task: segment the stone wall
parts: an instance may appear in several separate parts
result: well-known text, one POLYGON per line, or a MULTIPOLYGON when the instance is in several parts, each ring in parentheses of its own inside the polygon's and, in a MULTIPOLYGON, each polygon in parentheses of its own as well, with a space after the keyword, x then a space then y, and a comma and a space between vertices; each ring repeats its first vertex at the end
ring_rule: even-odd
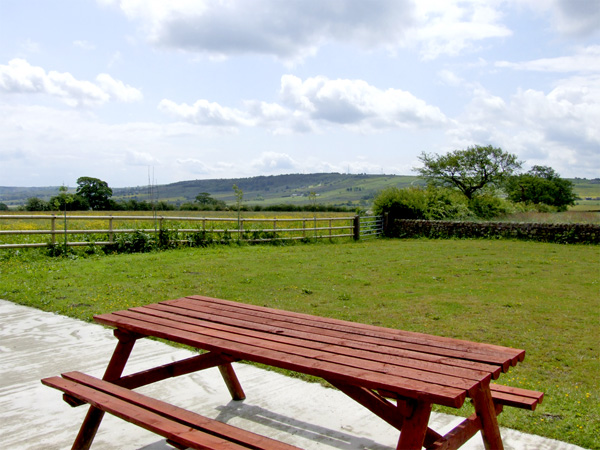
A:
POLYGON ((500 238, 530 240, 544 242, 567 243, 600 244, 600 225, 584 224, 557 224, 535 223, 480 222, 434 221, 397 219, 389 221, 386 231, 386 236, 404 238, 422 237, 435 238, 482 238, 495 239, 500 238))

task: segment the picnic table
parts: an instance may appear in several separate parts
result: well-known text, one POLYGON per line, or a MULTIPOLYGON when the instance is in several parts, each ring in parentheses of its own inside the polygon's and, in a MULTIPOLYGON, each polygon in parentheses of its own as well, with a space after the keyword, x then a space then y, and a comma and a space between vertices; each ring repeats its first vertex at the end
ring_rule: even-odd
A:
POLYGON ((90 447, 104 413, 108 412, 164 436, 175 448, 228 449, 271 449, 291 450, 295 447, 210 419, 138 393, 132 390, 158 381, 213 367, 218 367, 234 401, 246 397, 231 363, 237 361, 251 361, 322 378, 400 431, 397 449, 457 449, 480 430, 486 449, 503 449, 497 418, 505 405, 533 410, 542 401, 543 393, 499 385, 490 382, 524 359, 525 351, 516 349, 291 312, 201 296, 190 296, 95 316, 97 322, 114 328, 118 342, 102 380, 75 371, 42 380, 44 384, 64 392, 63 398, 73 407, 86 403, 91 405, 73 445, 73 449, 86 449, 90 447), (122 375, 136 339, 154 337, 204 350, 202 354, 126 376, 122 375), (433 404, 460 408, 467 399, 472 401, 476 412, 443 436, 428 426, 433 404))

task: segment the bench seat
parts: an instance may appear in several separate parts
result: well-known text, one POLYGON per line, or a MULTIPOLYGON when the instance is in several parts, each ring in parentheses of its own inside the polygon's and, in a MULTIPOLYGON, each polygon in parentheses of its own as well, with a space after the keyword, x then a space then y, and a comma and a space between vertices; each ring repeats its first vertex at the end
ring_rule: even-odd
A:
POLYGON ((200 415, 149 397, 133 391, 79 372, 68 372, 56 377, 44 378, 41 383, 62 391, 66 394, 68 403, 70 397, 89 404, 99 409, 165 437, 170 444, 180 449, 189 448, 198 449, 231 450, 258 449, 273 450, 298 450, 298 448, 200 415))
POLYGON ((490 387, 492 397, 495 403, 508 406, 531 410, 531 411, 535 410, 538 404, 542 403, 544 394, 543 392, 528 390, 514 387, 495 384, 491 384, 490 387))

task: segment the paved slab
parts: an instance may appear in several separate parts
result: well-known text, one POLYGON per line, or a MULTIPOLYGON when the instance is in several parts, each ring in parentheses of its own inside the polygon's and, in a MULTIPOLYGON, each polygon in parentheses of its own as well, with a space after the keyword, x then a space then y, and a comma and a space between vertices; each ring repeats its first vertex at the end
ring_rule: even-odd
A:
MULTIPOLYGON (((0 447, 8 449, 49 450, 70 448, 88 406, 72 408, 62 401, 60 392, 42 385, 40 379, 76 369, 100 378, 116 343, 111 331, 100 326, 41 311, 0 300, 0 447)), ((236 371, 248 398, 242 402, 232 401, 217 368, 144 387, 138 391, 219 420, 310 450, 384 450, 395 449, 398 432, 338 391, 243 364, 235 364, 236 371)), ((91 449, 152 450, 173 449, 160 437, 107 414, 91 449)), ((136 345, 126 369, 129 373, 190 356, 191 352, 142 338, 136 345)), ((501 429, 506 449, 530 450, 575 450, 581 447, 505 429, 501 429)), ((442 432, 450 429, 462 419, 442 414, 433 414, 434 428, 442 432)), ((484 450, 479 433, 463 447, 469 450, 484 450)))

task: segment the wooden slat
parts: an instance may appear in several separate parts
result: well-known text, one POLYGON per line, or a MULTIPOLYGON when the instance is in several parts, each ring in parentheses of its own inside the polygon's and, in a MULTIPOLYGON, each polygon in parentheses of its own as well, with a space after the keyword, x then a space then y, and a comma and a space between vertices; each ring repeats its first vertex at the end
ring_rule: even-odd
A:
MULTIPOLYGON (((180 425, 185 429, 193 428, 203 434, 194 436, 195 441, 202 443, 207 442, 216 442, 216 449, 252 449, 297 450, 297 447, 286 444, 197 414, 124 388, 103 381, 79 372, 71 372, 63 374, 63 378, 56 377, 52 379, 52 383, 58 384, 56 380, 63 380, 89 390, 98 394, 103 394, 109 397, 115 409, 121 409, 123 406, 122 402, 148 412, 149 416, 143 415, 135 417, 149 418, 153 422, 156 418, 151 414, 155 414, 167 421, 180 425)), ((181 443, 180 439, 157 433, 181 443)), ((52 386, 62 390, 62 387, 52 386)))
POLYGON ((369 344, 379 346, 392 348, 414 351, 424 355, 428 354, 439 357, 443 357, 457 361, 473 361, 497 365, 499 370, 506 371, 510 366, 511 360, 502 355, 484 355, 465 352, 459 349, 446 348, 424 344, 422 339, 417 343, 406 340, 401 340, 380 334, 377 336, 372 333, 364 334, 353 333, 336 325, 327 328, 317 327, 308 320, 304 319, 298 319, 293 321, 285 320, 276 315, 269 317, 258 316, 238 311, 224 311, 218 308, 201 306, 190 303, 173 303, 169 301, 160 303, 174 306, 185 307, 195 311, 206 311, 214 322, 228 323, 232 316, 244 321, 248 328, 254 327, 256 322, 278 327, 282 333, 289 329, 310 333, 315 336, 322 335, 345 339, 349 342, 369 344))
POLYGON ((542 403, 544 394, 540 392, 507 386, 492 384, 490 386, 492 397, 495 403, 534 411, 538 404, 542 403))
POLYGON ((515 349, 507 347, 484 343, 475 343, 475 342, 426 334, 376 326, 305 314, 269 308, 202 296, 190 296, 177 300, 191 300, 203 302, 214 305, 217 304, 222 308, 228 306, 237 309, 242 309, 257 311, 267 314, 274 314, 280 317, 285 317, 307 319, 311 323, 335 324, 352 328, 363 334, 366 330, 376 333, 383 333, 415 339, 422 339, 425 343, 430 344, 434 342, 443 347, 461 349, 468 352, 470 348, 477 352, 503 353, 512 358, 518 358, 520 362, 524 356, 524 350, 515 349))
MULTIPOLYGON (((133 308, 125 312, 116 313, 126 315, 134 312, 154 317, 160 320, 166 320, 162 324, 181 328, 183 324, 199 327, 193 330, 210 334, 209 330, 215 330, 217 335, 221 332, 228 333, 228 338, 238 341, 249 343, 269 349, 281 349, 285 351, 297 353, 307 357, 332 361, 360 368, 367 368, 384 373, 392 373, 400 371, 403 376, 466 389, 472 388, 476 383, 489 378, 489 373, 478 371, 459 369, 438 364, 429 364, 405 358, 382 356, 372 351, 359 351, 341 346, 315 342, 311 340, 309 335, 301 334, 302 339, 289 337, 282 334, 259 332, 238 327, 197 321, 187 317, 180 316, 164 311, 156 311, 146 308, 133 308)), ((152 321, 154 319, 138 317, 142 320, 152 321)))
POLYGON ((166 301, 160 303, 193 308, 201 305, 206 308, 211 308, 214 314, 218 315, 223 314, 227 311, 234 312, 243 312, 249 321, 256 320, 260 318, 310 326, 316 333, 326 330, 344 333, 349 339, 382 338, 390 341, 389 346, 394 342, 399 342, 419 346, 418 351, 453 356, 461 355, 465 359, 503 365, 504 371, 524 358, 525 351, 487 344, 483 344, 449 338, 374 326, 315 316, 278 310, 199 296, 193 296, 180 299, 166 301))
POLYGON ((114 381, 115 384, 129 389, 133 389, 170 378, 187 374, 228 363, 232 362, 232 358, 227 358, 220 354, 211 352, 199 355, 146 370, 125 376, 114 381))
POLYGON ((281 337, 293 337, 303 339, 303 345, 312 348, 321 348, 326 344, 328 351, 346 355, 438 373, 447 374, 472 379, 480 379, 490 374, 496 379, 501 372, 500 367, 453 358, 443 356, 439 356, 377 344, 355 341, 342 337, 307 332, 308 327, 283 329, 272 323, 268 324, 252 322, 250 326, 247 320, 243 320, 239 318, 231 318, 227 320, 220 320, 211 314, 193 310, 189 310, 163 304, 154 304, 143 307, 130 309, 148 314, 156 314, 152 310, 177 314, 181 320, 187 323, 196 323, 201 320, 202 326, 217 327, 221 325, 235 327, 239 330, 246 329, 274 335, 281 337))
MULTIPOLYGON (((148 315, 131 310, 114 313, 121 316, 145 321, 199 334, 205 336, 226 340, 237 343, 250 345, 256 348, 260 348, 266 351, 279 351, 291 355, 295 355, 317 361, 323 361, 343 365, 351 368, 394 375, 396 374, 405 378, 461 389, 469 391, 479 385, 482 380, 489 381, 489 373, 476 379, 468 379, 455 376, 451 376, 441 373, 434 373, 367 360, 332 353, 329 347, 324 347, 313 349, 301 346, 306 342, 304 340, 292 339, 274 335, 261 335, 249 330, 241 330, 235 327, 231 327, 221 330, 193 324, 187 324, 182 321, 181 317, 175 316, 175 319, 148 315)), ((163 314, 169 316, 168 312, 163 314)))
POLYGON ((463 404, 466 394, 464 390, 431 384, 388 374, 374 373, 368 370, 353 368, 334 363, 319 361, 283 352, 260 348, 209 336, 203 336, 193 332, 174 329, 172 327, 154 324, 113 314, 103 314, 95 317, 96 321, 103 324, 113 326, 140 333, 151 331, 153 336, 211 351, 221 352, 236 358, 249 360, 281 368, 326 378, 337 379, 347 383, 361 385, 371 389, 385 389, 410 398, 420 398, 446 406, 459 407, 463 404))
POLYGON ((45 385, 56 388, 72 396, 80 399, 100 410, 107 412, 120 418, 193 449, 210 450, 247 450, 247 447, 228 442, 222 439, 170 420, 160 415, 107 394, 79 384, 75 382, 58 377, 41 380, 45 385))

